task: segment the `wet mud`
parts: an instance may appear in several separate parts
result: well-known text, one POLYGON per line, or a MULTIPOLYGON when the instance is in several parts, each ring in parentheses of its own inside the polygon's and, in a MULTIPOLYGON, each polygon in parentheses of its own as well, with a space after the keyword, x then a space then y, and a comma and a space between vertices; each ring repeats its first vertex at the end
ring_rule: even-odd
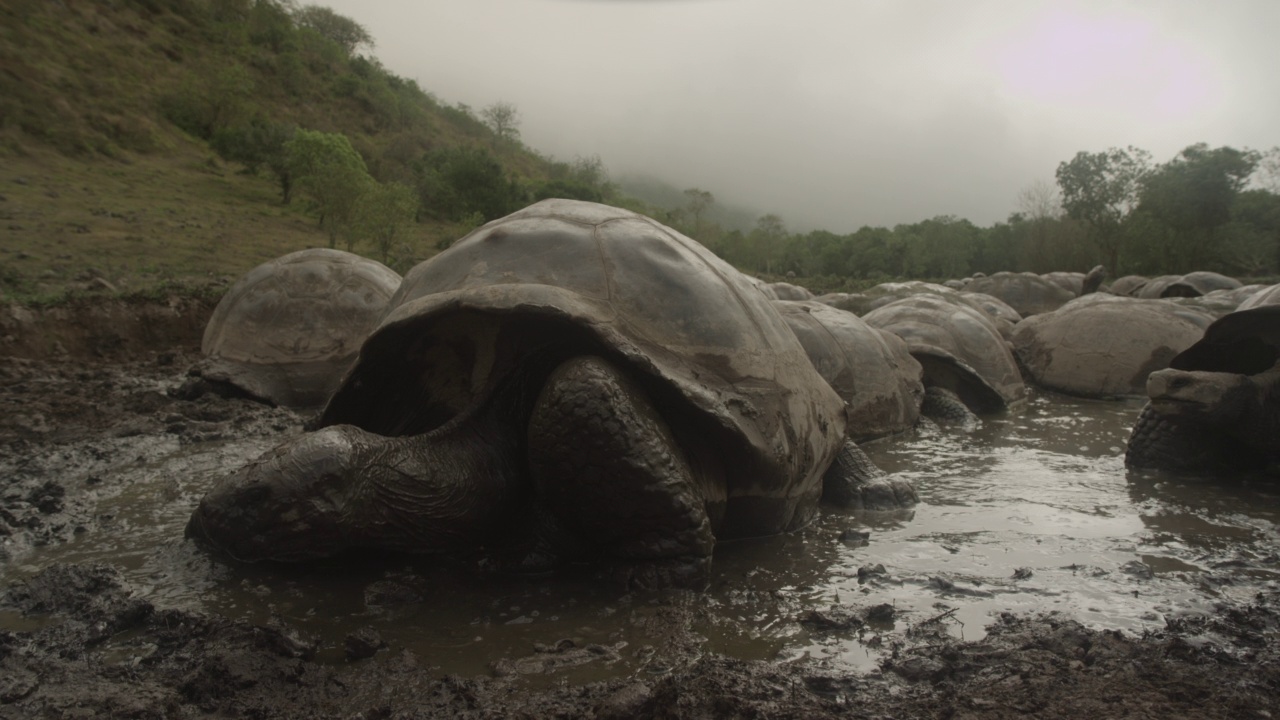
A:
MULTIPOLYGON (((1034 401, 1025 416, 996 422, 958 438, 928 434, 871 448, 877 462, 920 483, 925 504, 903 518, 833 515, 793 535, 718 548, 712 585, 706 592, 623 593, 588 570, 546 578, 506 578, 472 557, 443 562, 394 558, 304 568, 240 567, 203 554, 181 538, 182 521, 213 478, 301 428, 309 418, 203 389, 185 376, 195 358, 186 344, 109 358, 0 359, 0 717, 508 718, 975 718, 1038 717, 1267 718, 1280 712, 1280 599, 1273 510, 1248 511, 1275 499, 1268 489, 1227 487, 1239 503, 1217 510, 1180 494, 1203 491, 1170 479, 1116 478, 1114 429, 1087 436, 1096 420, 1073 419, 1051 401, 1034 401), (1068 488, 1010 489, 1009 475, 1038 470, 989 450, 983 432, 1040 437, 1037 425, 1048 426, 1070 450, 1045 461, 1103 468, 1068 488), (995 524, 1015 528, 987 538, 973 528, 995 524), (951 496, 939 488, 968 482, 976 486, 951 496)), ((1117 427, 1133 409, 1107 405, 1117 427)))

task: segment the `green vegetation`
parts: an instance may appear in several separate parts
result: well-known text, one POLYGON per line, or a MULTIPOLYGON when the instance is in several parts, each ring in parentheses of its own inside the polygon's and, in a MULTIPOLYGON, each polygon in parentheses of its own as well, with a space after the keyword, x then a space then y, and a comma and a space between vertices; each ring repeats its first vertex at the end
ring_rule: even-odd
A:
POLYGON ((1061 270, 1085 271, 1102 262, 1114 276, 1131 273, 1154 275, 1209 270, 1245 277, 1273 277, 1280 272, 1280 148, 1263 153, 1226 147, 1212 148, 1203 143, 1187 147, 1167 163, 1153 166, 1149 152, 1133 147, 1081 153, 1058 166, 1057 187, 1036 182, 1018 197, 1020 210, 990 227, 979 227, 962 218, 943 216, 890 228, 866 226, 844 236, 823 230, 791 234, 777 215, 761 215, 753 228, 725 230, 714 218, 714 195, 698 188, 686 189, 680 201, 667 192, 668 210, 656 216, 697 239, 741 269, 762 275, 799 277, 814 290, 850 290, 893 279, 945 279, 1004 270, 1042 272, 1061 270))
MULTIPOLYGON (((412 188, 398 182, 393 181, 386 183, 375 183, 366 187, 365 194, 361 197, 354 219, 355 232, 347 236, 353 239, 358 237, 370 239, 375 247, 378 259, 385 264, 404 265, 399 259, 400 254, 412 254, 412 248, 396 243, 405 236, 405 230, 416 217, 419 205, 412 188)), ((349 241, 347 250, 352 249, 349 241)))
POLYGON ((127 292, 160 286, 201 286, 235 276, 265 260, 297 249, 327 244, 378 257, 402 272, 471 228, 541 197, 566 195, 613 200, 606 172, 584 178, 573 165, 540 155, 520 143, 515 106, 496 102, 480 121, 467 106, 446 104, 362 53, 375 45, 361 25, 318 5, 298 6, 288 0, 124 0, 114 3, 49 3, 32 0, 0 0, 0 205, 0 229, 0 298, 43 301, 86 288, 127 292))
POLYGON ((345 136, 339 133, 300 130, 284 145, 287 171, 299 189, 311 199, 313 207, 319 215, 320 225, 326 229, 330 248, 335 247, 338 234, 351 235, 355 229, 354 219, 363 198, 376 183, 368 173, 364 160, 355 150, 345 136))
POLYGON ((796 277, 816 290, 851 289, 894 278, 941 278, 1004 270, 1084 270, 1102 261, 1115 273, 1156 274, 1206 268, 1236 275, 1280 275, 1280 148, 1268 152, 1193 144, 1162 165, 1136 147, 1081 153, 1059 165, 1056 181, 1028 187, 1007 220, 984 228, 952 215, 841 234, 828 231, 789 232, 783 217, 727 206, 708 190, 632 180, 620 191, 598 156, 559 161, 522 144, 518 108, 498 101, 476 114, 464 104, 451 105, 385 69, 369 52, 375 41, 360 24, 319 5, 298 6, 293 0, 122 0, 112 3, 53 3, 36 0, 0 0, 0 287, 0 298, 43 302, 75 291, 144 292, 163 287, 216 287, 262 261, 305 247, 327 244, 370 255, 404 271, 480 224, 539 199, 558 196, 606 202, 649 214, 695 238, 748 273, 796 277))

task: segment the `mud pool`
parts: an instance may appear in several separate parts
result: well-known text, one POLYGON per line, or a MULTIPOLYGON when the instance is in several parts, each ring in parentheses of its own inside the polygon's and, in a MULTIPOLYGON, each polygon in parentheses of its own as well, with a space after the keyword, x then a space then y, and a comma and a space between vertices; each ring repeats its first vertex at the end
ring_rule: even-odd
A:
MULTIPOLYGON (((1208 480, 1125 472, 1123 444, 1141 402, 1101 402, 1039 392, 1021 411, 988 419, 974 432, 928 430, 871 444, 866 449, 882 468, 914 479, 923 502, 909 513, 880 515, 825 513, 820 522, 796 534, 720 545, 695 629, 703 651, 746 659, 815 659, 842 669, 872 669, 906 634, 928 631, 976 641, 1002 612, 1058 611, 1088 626, 1141 632, 1165 627, 1167 618, 1207 612, 1222 600, 1245 602, 1280 578, 1279 493, 1263 480, 1208 480), (840 611, 888 605, 866 623, 839 623, 840 611)), ((441 671, 465 676, 496 673, 547 674, 580 682, 625 675, 666 673, 661 636, 648 634, 645 615, 661 611, 654 596, 622 593, 583 574, 518 579, 486 571, 482 564, 397 557, 296 567, 237 565, 210 557, 182 538, 184 523, 198 499, 218 477, 274 444, 279 435, 195 441, 175 435, 113 438, 101 462, 63 466, 58 480, 120 489, 94 495, 93 527, 62 542, 10 552, 6 584, 56 562, 103 562, 119 568, 135 592, 156 606, 210 612, 261 625, 279 620, 310 635, 320 661, 343 662, 345 638, 372 629, 390 648, 410 650, 441 671), (534 656, 536 667, 510 661, 568 640, 587 653, 534 656)), ((2 628, 23 631, 37 620, 2 612, 2 628)))

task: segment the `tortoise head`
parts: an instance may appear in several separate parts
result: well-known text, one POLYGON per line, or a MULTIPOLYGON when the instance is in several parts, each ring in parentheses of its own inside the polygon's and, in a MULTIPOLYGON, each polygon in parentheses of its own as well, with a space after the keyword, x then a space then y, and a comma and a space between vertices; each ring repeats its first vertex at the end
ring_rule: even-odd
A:
POLYGON ((1260 402, 1260 387, 1251 376, 1237 373, 1202 371, 1186 371, 1169 368, 1151 373, 1147 381, 1147 392, 1153 406, 1160 414, 1215 423, 1232 423, 1260 402))
POLYGON ((223 480, 203 498, 187 525, 186 534, 240 561, 277 560, 299 560, 331 555, 348 546, 348 526, 343 519, 357 462, 355 444, 351 426, 337 426, 305 434, 270 451, 223 480))

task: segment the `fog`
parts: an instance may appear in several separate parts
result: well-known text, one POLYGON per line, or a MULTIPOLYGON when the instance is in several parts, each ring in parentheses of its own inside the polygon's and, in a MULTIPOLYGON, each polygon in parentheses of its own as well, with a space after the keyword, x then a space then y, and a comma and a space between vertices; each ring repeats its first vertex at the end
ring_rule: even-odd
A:
POLYGON ((791 230, 821 228, 841 232, 953 214, 987 226, 1018 210, 1017 194, 1037 181, 1052 183, 1057 165, 1082 152, 1136 144, 1163 162, 1196 141, 1262 150, 1280 144, 1280 73, 1276 73, 1280 7, 1276 0, 1115 2, 810 0, 330 0, 318 2, 360 22, 376 39, 375 54, 387 67, 449 103, 464 103, 477 110, 500 100, 518 106, 525 145, 560 159, 599 155, 612 174, 654 175, 679 188, 700 186, 721 200, 780 215, 791 230))

